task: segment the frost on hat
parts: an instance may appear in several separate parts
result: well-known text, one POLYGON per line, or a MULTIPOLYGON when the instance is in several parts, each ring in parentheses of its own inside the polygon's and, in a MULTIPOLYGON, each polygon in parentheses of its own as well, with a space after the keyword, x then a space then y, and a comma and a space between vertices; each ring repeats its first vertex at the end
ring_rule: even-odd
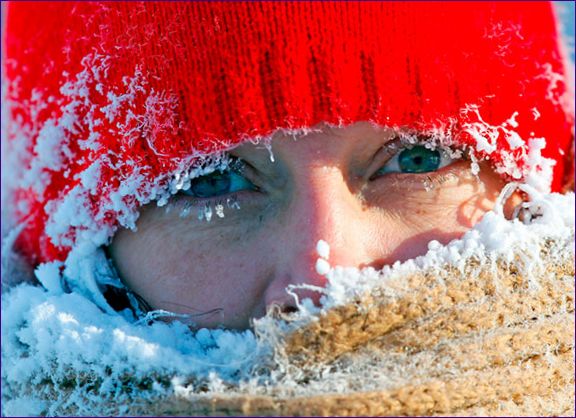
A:
POLYGON ((367 120, 467 148, 476 159, 489 158, 496 170, 506 178, 542 183, 544 188, 559 189, 564 168, 562 156, 572 142, 573 110, 551 4, 539 2, 516 3, 264 2, 146 2, 62 2, 32 3, 10 3, 7 16, 5 105, 8 111, 7 146, 17 220, 24 226, 19 238, 19 248, 35 262, 64 260, 72 247, 104 245, 119 225, 133 227, 139 206, 155 200, 163 202, 203 169, 206 157, 225 150, 244 140, 267 137, 277 129, 301 130, 323 122, 341 126, 367 120))

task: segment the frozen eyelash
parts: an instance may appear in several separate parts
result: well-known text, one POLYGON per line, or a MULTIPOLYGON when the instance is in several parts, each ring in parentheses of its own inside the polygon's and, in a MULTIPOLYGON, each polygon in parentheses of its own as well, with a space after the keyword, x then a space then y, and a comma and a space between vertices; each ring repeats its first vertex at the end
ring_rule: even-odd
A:
MULTIPOLYGON (((238 210, 241 208, 237 195, 232 195, 225 198, 214 198, 207 201, 204 199, 193 199, 185 201, 179 213, 179 217, 184 219, 194 215, 200 221, 205 220, 209 222, 214 218, 224 218, 226 210, 238 210)), ((167 213, 168 212, 173 209, 168 209, 172 205, 167 205, 167 213)))

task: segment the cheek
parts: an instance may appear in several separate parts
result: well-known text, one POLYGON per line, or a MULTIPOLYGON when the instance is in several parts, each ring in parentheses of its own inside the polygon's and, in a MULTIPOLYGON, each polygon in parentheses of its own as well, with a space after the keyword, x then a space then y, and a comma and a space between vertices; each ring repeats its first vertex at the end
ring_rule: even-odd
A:
POLYGON ((216 326, 224 322, 230 327, 245 328, 254 311, 258 309, 255 305, 261 298, 266 282, 265 266, 261 264, 259 256, 256 261, 252 254, 262 250, 251 238, 241 241, 233 238, 241 232, 219 231, 217 227, 208 232, 204 229, 187 227, 186 220, 178 219, 171 221, 157 222, 157 214, 145 213, 138 222, 138 233, 123 230, 118 233, 110 247, 110 251, 121 276, 128 287, 141 296, 155 309, 163 309, 178 313, 190 314, 193 322, 199 326, 216 326))
POLYGON ((455 164, 448 173, 440 173, 428 179, 428 184, 424 184, 425 180, 402 182, 382 183, 371 201, 371 211, 379 213, 379 231, 383 231, 378 237, 382 254, 387 254, 384 264, 396 261, 403 261, 426 253, 429 241, 436 240, 444 244, 460 237, 480 220, 486 212, 492 209, 504 183, 500 178, 487 167, 482 170, 479 178, 471 175, 467 164, 455 164))

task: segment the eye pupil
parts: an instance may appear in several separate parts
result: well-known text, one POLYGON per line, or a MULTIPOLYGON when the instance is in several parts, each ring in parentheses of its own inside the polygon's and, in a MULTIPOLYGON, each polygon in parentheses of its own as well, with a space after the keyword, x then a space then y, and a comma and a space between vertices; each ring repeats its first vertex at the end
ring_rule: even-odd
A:
POLYGON ((401 172, 408 173, 423 173, 437 170, 440 165, 441 159, 440 151, 427 149, 423 146, 415 146, 412 148, 403 150, 398 157, 398 161, 401 172))
POLYGON ((230 172, 215 172, 208 175, 198 178, 191 183, 191 190, 195 196, 202 198, 212 197, 214 196, 226 194, 230 189, 231 181, 230 172))

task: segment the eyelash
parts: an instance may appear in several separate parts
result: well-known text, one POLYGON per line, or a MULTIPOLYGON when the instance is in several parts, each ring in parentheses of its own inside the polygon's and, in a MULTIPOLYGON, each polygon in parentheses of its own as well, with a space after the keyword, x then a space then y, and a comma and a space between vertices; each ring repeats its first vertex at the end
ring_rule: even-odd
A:
POLYGON ((180 193, 176 194, 166 207, 167 213, 172 211, 177 212, 181 218, 192 216, 202 219, 202 215, 207 218, 206 213, 211 213, 210 217, 225 217, 218 215, 219 211, 218 207, 221 206, 224 214, 232 209, 240 209, 244 200, 248 198, 247 196, 241 196, 252 191, 240 191, 231 193, 226 195, 202 198, 185 195, 180 193))
MULTIPOLYGON (((247 198, 246 194, 254 190, 236 190, 232 192, 213 196, 197 196, 192 193, 193 181, 186 190, 182 190, 173 196, 166 207, 166 212, 179 212, 181 217, 196 215, 200 218, 205 211, 218 210, 219 205, 225 210, 236 209, 240 209, 240 203, 247 198)), ((227 170, 235 173, 240 176, 244 163, 238 159, 231 158, 232 161, 229 164, 227 170)), ((213 174, 218 174, 219 170, 204 176, 197 177, 195 180, 204 179, 213 174)))

